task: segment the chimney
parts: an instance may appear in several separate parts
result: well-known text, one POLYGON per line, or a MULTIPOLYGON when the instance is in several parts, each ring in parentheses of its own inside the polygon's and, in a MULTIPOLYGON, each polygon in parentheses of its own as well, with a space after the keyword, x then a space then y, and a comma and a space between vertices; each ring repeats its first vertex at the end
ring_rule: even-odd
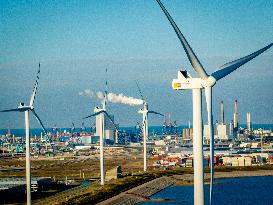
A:
POLYGON ((224 119, 224 104, 222 100, 221 103, 221 124, 224 125, 225 124, 224 119))
POLYGON ((234 129, 237 130, 238 128, 238 102, 239 101, 235 100, 234 111, 234 129))
POLYGON ((235 135, 232 133, 234 133, 233 129, 234 131, 233 122, 234 121, 231 121, 229 127, 229 132, 230 136, 231 136, 235 135))
POLYGON ((251 119, 250 112, 248 112, 247 115, 247 129, 250 130, 251 130, 251 119))

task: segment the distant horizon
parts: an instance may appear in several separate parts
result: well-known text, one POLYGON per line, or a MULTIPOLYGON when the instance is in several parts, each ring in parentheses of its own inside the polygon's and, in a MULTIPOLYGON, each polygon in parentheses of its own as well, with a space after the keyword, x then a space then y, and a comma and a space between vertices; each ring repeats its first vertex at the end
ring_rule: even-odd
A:
MULTIPOLYGON (((252 127, 253 126, 263 125, 272 126, 273 129, 273 123, 252 123, 252 127)), ((150 125, 149 128, 150 129, 157 127, 157 128, 159 127, 163 127, 163 125, 150 125)), ((121 126, 123 127, 119 127, 119 129, 128 128, 133 128, 136 126, 121 126)), ((25 130, 25 128, 10 128, 10 130, 25 130)), ((57 127, 57 129, 71 129, 71 127, 57 127)), ((239 122, 238 126, 241 127, 247 127, 247 124, 240 124, 239 122)), ((43 129, 39 127, 35 127, 31 128, 30 126, 30 130, 37 129, 41 130, 43 129)), ((178 125, 178 127, 189 127, 189 125, 185 124, 181 125, 178 125)), ((6 130, 8 130, 8 128, 0 128, 1 131, 6 130)), ((49 128, 50 127, 45 127, 46 129, 51 130, 53 129, 53 127, 49 128)), ((90 129, 90 126, 85 126, 86 129, 90 129)), ((81 129, 81 127, 76 127, 75 125, 75 129, 81 129)), ((225 124, 228 126, 229 126, 229 124, 225 124)), ((191 127, 192 129, 192 125, 191 123, 191 127)))

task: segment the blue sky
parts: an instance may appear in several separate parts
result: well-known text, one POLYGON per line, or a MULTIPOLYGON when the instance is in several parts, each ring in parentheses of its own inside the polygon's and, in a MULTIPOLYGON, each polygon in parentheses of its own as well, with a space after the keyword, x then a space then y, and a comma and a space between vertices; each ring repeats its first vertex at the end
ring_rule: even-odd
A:
MULTIPOLYGON (((122 93, 129 96, 138 97, 137 90, 133 80, 138 80, 152 109, 164 112, 171 112, 173 117, 181 124, 186 124, 191 118, 192 111, 191 92, 187 91, 176 92, 171 89, 171 80, 177 78, 177 69, 186 69, 194 74, 183 50, 174 32, 156 2, 152 0, 78 1, 12 1, 0 0, 0 42, 0 109, 17 107, 20 101, 28 101, 35 79, 38 62, 41 61, 41 73, 38 94, 35 104, 37 111, 47 127, 52 127, 55 123, 59 126, 70 126, 72 121, 79 126, 81 122, 81 118, 92 111, 92 107, 100 103, 95 99, 91 100, 78 94, 81 90, 88 89, 98 91, 103 89, 105 68, 108 68, 109 89, 116 93, 122 93)), ((212 1, 166 1, 162 1, 182 31, 208 72, 210 73, 226 62, 248 54, 272 42, 273 30, 273 1, 212 1)), ((271 49, 218 83, 214 89, 214 118, 219 120, 220 101, 224 100, 227 120, 232 119, 233 101, 237 98, 239 102, 240 122, 246 122, 246 112, 251 112, 253 121, 257 123, 273 123, 272 95, 272 84, 273 72, 272 65, 273 53, 271 49)), ((142 118, 135 113, 140 108, 116 104, 109 104, 109 111, 114 114, 121 126, 133 125, 142 118)), ((23 127, 23 116, 20 112, 0 115, 0 127, 23 127)), ((161 124, 163 120, 151 116, 151 124, 161 124)), ((38 127, 37 123, 32 119, 31 127, 38 127)), ((85 123, 90 124, 90 120, 85 123)))

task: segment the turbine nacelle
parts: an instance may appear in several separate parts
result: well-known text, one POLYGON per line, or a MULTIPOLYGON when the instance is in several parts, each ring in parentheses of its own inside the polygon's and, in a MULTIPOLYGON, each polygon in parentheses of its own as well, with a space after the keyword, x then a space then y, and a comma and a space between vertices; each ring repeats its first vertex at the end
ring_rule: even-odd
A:
POLYGON ((203 88, 202 84, 202 80, 199 78, 192 78, 190 74, 186 71, 178 71, 178 77, 177 79, 173 79, 172 84, 172 88, 175 90, 183 90, 199 88, 203 88))
POLYGON ((197 78, 192 78, 190 74, 186 71, 178 71, 178 77, 177 79, 173 79, 172 84, 172 88, 175 90, 180 90, 203 89, 206 87, 213 87, 216 83, 216 81, 214 77, 210 76, 209 77, 205 79, 197 78))
POLYGON ((142 107, 138 112, 140 114, 147 114, 148 112, 148 103, 144 101, 143 105, 143 109, 142 107))
POLYGON ((21 110, 19 111, 32 110, 33 110, 33 106, 27 106, 23 103, 25 102, 20 102, 18 108, 19 109, 21 110))
POLYGON ((148 109, 143 109, 143 108, 139 110, 138 113, 141 114, 147 114, 148 113, 148 109))
POLYGON ((101 111, 105 111, 105 109, 102 109, 98 107, 94 107, 94 111, 93 109, 94 113, 96 113, 101 111))

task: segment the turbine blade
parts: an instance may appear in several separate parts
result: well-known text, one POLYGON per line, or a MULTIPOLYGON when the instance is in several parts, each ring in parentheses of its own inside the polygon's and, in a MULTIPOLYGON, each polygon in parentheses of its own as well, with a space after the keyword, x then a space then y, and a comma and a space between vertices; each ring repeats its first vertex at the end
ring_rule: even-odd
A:
POLYGON ((35 111, 34 109, 31 109, 32 112, 41 126, 42 127, 45 134, 47 135, 47 132, 41 120, 38 115, 35 111))
POLYGON ((15 108, 17 109, 12 109, 4 110, 0 111, 1 112, 12 112, 17 111, 18 113, 18 111, 21 112, 25 111, 25 109, 19 108, 15 108))
POLYGON ((107 74, 107 67, 105 71, 106 72, 105 75, 106 76, 105 83, 105 87, 104 98, 103 105, 103 109, 106 109, 107 101, 108 89, 107 74))
POLYGON ((30 101, 29 105, 32 106, 33 106, 35 99, 37 91, 39 79, 40 69, 40 64, 39 62, 39 66, 36 79, 33 90, 30 101))
POLYGON ((97 112, 88 116, 83 118, 84 119, 90 118, 91 117, 96 116, 102 113, 103 112, 105 111, 100 111, 98 112, 97 112))
POLYGON ((221 69, 211 74, 216 80, 219 80, 232 72, 238 68, 251 60, 261 54, 268 49, 273 45, 273 43, 271 43, 263 48, 251 54, 236 60, 230 62, 225 64, 220 67, 221 69))
POLYGON ((201 63, 197 57, 187 41, 182 33, 176 24, 173 19, 164 6, 161 2, 160 0, 156 0, 159 5, 164 13, 171 24, 181 43, 185 51, 190 62, 194 69, 202 79, 206 79, 208 76, 201 63))
POLYGON ((103 111, 109 119, 113 124, 114 125, 117 130, 118 128, 114 122, 109 114, 105 111, 103 111))
POLYGON ((205 92, 207 108, 208 119, 208 123, 210 140, 210 167, 211 171, 210 184, 210 205, 212 204, 213 190, 214 172, 214 139, 213 124, 212 105, 212 87, 205 87, 205 92))
POLYGON ((143 102, 145 101, 142 93, 139 85, 137 81, 135 80, 138 90, 139 93, 143 102))
POLYGON ((164 115, 158 112, 153 111, 149 111, 147 112, 151 114, 155 114, 159 115, 164 116, 164 115))

